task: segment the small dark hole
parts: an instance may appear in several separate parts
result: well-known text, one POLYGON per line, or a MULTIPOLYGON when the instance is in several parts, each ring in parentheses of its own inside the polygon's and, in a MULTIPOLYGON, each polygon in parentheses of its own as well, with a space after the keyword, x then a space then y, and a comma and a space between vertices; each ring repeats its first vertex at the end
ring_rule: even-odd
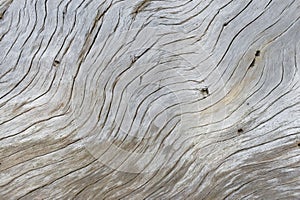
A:
POLYGON ((228 22, 225 22, 223 25, 224 27, 228 25, 228 22))
POLYGON ((207 87, 203 88, 202 87, 201 91, 203 94, 208 95, 209 93, 209 91, 207 87))
POLYGON ((298 143, 298 147, 300 147, 300 143, 298 143))
POLYGON ((238 128, 238 133, 242 133, 243 131, 243 129, 241 127, 239 130, 238 128))
POLYGON ((255 56, 258 56, 256 57, 260 56, 260 51, 258 49, 255 54, 255 56))
POLYGON ((57 66, 61 63, 57 60, 54 61, 54 66, 57 66))

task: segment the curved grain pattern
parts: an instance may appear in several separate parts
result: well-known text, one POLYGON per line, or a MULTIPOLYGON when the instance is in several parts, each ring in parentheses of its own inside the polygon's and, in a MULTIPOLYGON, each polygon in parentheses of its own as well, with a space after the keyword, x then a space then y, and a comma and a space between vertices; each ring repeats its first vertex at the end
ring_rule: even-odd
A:
POLYGON ((33 1, 0 0, 0 199, 298 199, 300 195, 300 80, 299 74, 300 58, 300 0, 248 0, 244 1, 230 0, 161 1, 143 0, 122 1, 84 0, 57 0, 33 1))

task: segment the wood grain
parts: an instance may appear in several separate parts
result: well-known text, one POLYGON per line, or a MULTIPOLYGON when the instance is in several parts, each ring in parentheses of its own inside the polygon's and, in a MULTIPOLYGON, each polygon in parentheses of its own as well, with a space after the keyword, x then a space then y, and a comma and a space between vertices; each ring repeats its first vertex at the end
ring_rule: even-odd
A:
POLYGON ((300 77, 299 73, 300 53, 300 0, 294 0, 214 0, 163 1, 145 0, 108 0, 0 0, 0 199, 40 200, 45 199, 224 199, 300 199, 300 77))

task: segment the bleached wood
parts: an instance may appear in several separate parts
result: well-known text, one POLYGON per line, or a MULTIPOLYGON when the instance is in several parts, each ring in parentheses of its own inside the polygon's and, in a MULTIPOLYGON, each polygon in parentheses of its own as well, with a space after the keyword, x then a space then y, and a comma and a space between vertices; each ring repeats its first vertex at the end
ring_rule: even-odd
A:
POLYGON ((300 0, 277 1, 267 0, 220 0, 160 1, 142 0, 114 1, 92 0, 19 0, 0 0, 0 199, 218 199, 300 199, 300 88, 299 66, 300 60, 300 0))

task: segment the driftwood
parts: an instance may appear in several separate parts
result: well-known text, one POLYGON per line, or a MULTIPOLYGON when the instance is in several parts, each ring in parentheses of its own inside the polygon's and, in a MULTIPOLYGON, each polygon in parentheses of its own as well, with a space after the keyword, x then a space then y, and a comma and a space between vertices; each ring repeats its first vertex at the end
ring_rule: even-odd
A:
POLYGON ((162 1, 138 0, 118 1, 90 0, 0 0, 0 199, 83 199, 287 199, 300 199, 300 114, 299 77, 300 55, 300 0, 250 0, 240 1, 214 0, 162 1))

